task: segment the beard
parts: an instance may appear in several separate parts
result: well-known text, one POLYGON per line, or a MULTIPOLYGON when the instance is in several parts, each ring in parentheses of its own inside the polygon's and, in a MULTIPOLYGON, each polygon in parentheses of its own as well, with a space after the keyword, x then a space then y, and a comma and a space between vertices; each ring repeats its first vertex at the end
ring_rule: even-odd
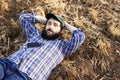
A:
POLYGON ((47 34, 47 30, 43 29, 45 30, 43 30, 41 35, 43 39, 50 40, 54 40, 60 37, 60 33, 57 33, 50 35, 47 34))

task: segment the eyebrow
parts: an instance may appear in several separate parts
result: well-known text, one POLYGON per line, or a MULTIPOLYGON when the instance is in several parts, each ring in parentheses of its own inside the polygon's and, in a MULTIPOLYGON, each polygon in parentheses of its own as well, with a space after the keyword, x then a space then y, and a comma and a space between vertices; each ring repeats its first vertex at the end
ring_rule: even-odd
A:
MULTIPOLYGON (((47 22, 53 22, 49 20, 48 20, 47 22)), ((54 21, 54 23, 58 24, 57 23, 57 22, 54 21)))

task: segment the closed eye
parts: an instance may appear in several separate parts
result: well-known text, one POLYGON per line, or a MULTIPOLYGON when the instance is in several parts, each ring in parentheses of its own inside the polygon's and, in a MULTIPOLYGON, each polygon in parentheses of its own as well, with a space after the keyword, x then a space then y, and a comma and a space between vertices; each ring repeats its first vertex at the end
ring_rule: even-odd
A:
POLYGON ((46 23, 49 25, 53 24, 49 21, 46 23))
POLYGON ((58 24, 56 23, 53 24, 55 25, 53 26, 58 27, 58 24))

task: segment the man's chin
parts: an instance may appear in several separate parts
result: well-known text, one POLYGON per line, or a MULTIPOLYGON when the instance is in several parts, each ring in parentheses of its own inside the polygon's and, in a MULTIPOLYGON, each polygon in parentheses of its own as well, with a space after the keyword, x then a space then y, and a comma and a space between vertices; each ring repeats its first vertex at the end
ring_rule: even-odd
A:
POLYGON ((43 29, 42 34, 43 39, 52 40, 59 38, 59 34, 53 34, 52 32, 48 33, 48 32, 44 30, 43 29))

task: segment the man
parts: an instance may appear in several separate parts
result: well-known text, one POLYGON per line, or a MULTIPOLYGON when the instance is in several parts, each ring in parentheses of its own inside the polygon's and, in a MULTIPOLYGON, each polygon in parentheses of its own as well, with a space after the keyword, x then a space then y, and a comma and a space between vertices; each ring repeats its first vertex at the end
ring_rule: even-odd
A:
POLYGON ((30 77, 33 80, 47 80, 51 72, 56 66, 58 64, 68 55, 80 47, 80 46, 83 42, 85 38, 85 36, 83 32, 79 29, 78 29, 73 26, 72 26, 65 21, 64 22, 63 18, 56 14, 50 13, 47 14, 45 18, 39 15, 37 15, 34 13, 26 13, 22 12, 20 15, 20 22, 22 26, 22 28, 25 34, 27 39, 25 43, 22 45, 20 49, 13 54, 9 56, 8 56, 7 60, 5 59, 0 60, 0 64, 1 62, 0 68, 3 73, 0 74, 2 76, 1 79, 2 80, 2 78, 6 78, 7 77, 8 79, 9 80, 29 80, 30 77), (69 30, 72 36, 70 40, 63 40, 60 38, 62 31, 65 27, 69 30), (35 27, 34 23, 41 23, 45 24, 44 30, 42 31, 41 31, 35 27), (8 73, 12 71, 14 71, 13 74, 18 77, 18 79, 14 79, 14 76, 8 74, 8 73), (6 70, 9 70, 9 72, 5 73, 6 70), (16 73, 14 70, 15 68, 17 71, 16 73), (15 67, 13 68, 9 67, 11 66, 15 67), (6 75, 5 77, 6 73, 8 76, 8 78, 6 75), (11 79, 9 79, 9 77, 10 75, 11 79), (8 66, 7 68, 4 66, 8 66), (17 65, 17 69, 16 67, 17 65))

